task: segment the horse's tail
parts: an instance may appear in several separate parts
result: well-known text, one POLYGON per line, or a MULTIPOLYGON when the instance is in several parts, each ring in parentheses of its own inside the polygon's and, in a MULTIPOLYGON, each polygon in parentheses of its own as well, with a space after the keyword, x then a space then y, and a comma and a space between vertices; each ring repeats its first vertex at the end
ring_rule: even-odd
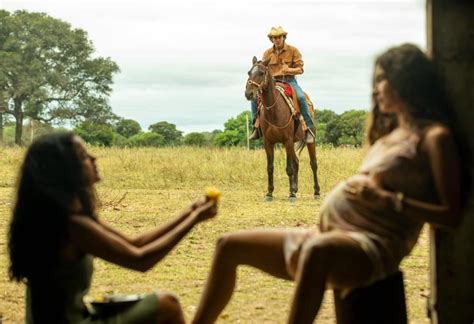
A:
MULTIPOLYGON (((306 145, 306 136, 303 135, 303 139, 297 142, 296 149, 297 153, 298 151, 298 156, 299 156, 306 145)), ((299 127, 302 126, 299 119, 297 118, 295 119, 294 130, 294 136, 296 135, 296 131, 297 133, 299 127)))
POLYGON ((302 151, 306 145, 306 138, 307 137, 303 136, 303 139, 297 142, 296 149, 297 153, 298 151, 298 155, 299 157, 302 151))

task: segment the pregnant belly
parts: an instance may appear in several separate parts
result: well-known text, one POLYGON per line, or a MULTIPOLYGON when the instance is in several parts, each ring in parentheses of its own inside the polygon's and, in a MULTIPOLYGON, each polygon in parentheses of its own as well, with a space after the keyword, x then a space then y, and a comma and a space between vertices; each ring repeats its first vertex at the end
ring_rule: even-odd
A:
MULTIPOLYGON (((362 230, 370 227, 369 221, 366 216, 370 211, 364 211, 357 205, 348 199, 345 190, 347 186, 347 181, 345 181, 337 184, 329 194, 326 199, 321 208, 320 215, 321 219, 320 224, 320 231, 328 231, 337 228, 345 230, 362 230)), ((369 182, 370 180, 368 176, 363 174, 358 174, 348 179, 348 181, 369 182)))

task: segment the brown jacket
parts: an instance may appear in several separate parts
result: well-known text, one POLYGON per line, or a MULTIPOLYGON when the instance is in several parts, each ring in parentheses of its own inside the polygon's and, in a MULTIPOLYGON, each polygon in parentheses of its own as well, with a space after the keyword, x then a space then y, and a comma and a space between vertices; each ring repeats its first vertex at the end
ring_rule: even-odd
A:
MULTIPOLYGON (((270 49, 266 50, 263 56, 263 61, 270 59, 269 66, 271 72, 274 77, 283 76, 282 67, 284 63, 290 68, 300 68, 301 72, 299 73, 291 73, 294 74, 303 74, 303 64, 302 55, 296 47, 289 45, 285 43, 283 48, 281 52, 278 54, 274 46, 270 49)), ((288 73, 285 75, 289 75, 288 73)))

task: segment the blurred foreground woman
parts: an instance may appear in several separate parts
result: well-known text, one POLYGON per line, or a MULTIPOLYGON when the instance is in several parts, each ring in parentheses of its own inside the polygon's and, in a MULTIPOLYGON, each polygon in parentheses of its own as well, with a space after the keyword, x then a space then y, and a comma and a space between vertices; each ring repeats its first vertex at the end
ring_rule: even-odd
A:
POLYGON ((94 184, 100 180, 94 157, 88 153, 81 139, 72 133, 55 133, 38 138, 29 148, 21 168, 16 201, 9 234, 10 278, 26 283, 26 323, 184 323, 182 309, 177 299, 171 294, 149 294, 128 305, 100 315, 90 313, 82 300, 90 286, 93 271, 91 258, 95 256, 120 266, 139 271, 147 271, 167 255, 195 224, 217 215, 216 200, 203 197, 195 201, 172 220, 147 233, 134 238, 127 237, 103 222, 97 217, 94 184))
POLYGON ((318 312, 326 288, 337 288, 345 295, 355 288, 369 285, 388 276, 397 270, 403 258, 409 254, 417 241, 421 228, 425 222, 441 226, 454 227, 460 222, 462 164, 460 156, 461 138, 458 134, 449 102, 446 96, 442 79, 438 74, 433 63, 415 45, 405 44, 390 49, 376 59, 373 75, 373 98, 372 123, 369 130, 370 149, 357 174, 338 184, 328 195, 321 209, 320 234, 315 230, 257 230, 228 234, 222 237, 218 242, 212 266, 205 289, 194 319, 194 323, 211 323, 215 321, 230 299, 234 289, 237 265, 250 265, 276 277, 295 281, 296 285, 291 305, 288 323, 312 323, 318 312))

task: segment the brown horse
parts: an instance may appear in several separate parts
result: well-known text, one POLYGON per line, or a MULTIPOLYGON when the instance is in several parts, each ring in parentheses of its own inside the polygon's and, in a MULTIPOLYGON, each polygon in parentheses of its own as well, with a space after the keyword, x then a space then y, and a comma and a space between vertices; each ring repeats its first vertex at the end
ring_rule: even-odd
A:
POLYGON ((295 201, 298 188, 298 182, 299 160, 295 151, 294 142, 301 142, 301 150, 307 145, 314 182, 314 198, 318 199, 320 196, 320 189, 317 176, 317 165, 315 143, 306 143, 304 133, 299 121, 293 116, 287 103, 280 93, 276 88, 276 84, 268 68, 269 60, 262 62, 253 57, 252 63, 253 65, 248 73, 249 77, 246 86, 245 95, 248 100, 256 100, 259 95, 264 108, 260 110, 259 114, 260 126, 262 132, 264 145, 267 158, 268 190, 266 196, 266 201, 272 201, 274 187, 273 182, 274 160, 274 145, 281 142, 285 147, 287 159, 286 172, 289 178, 290 187, 289 198, 290 201, 295 201))

